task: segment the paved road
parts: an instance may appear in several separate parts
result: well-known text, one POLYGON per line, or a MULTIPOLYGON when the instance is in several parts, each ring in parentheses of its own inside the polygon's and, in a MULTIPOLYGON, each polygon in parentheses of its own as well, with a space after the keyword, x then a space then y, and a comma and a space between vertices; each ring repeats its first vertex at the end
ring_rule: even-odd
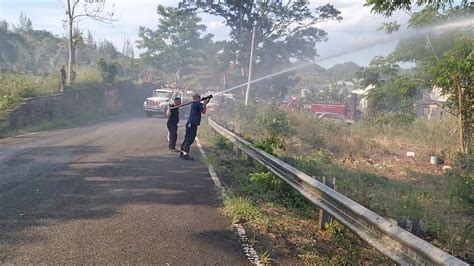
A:
MULTIPOLYGON (((81 264, 162 264, 169 263, 173 265, 192 264, 248 264, 235 236, 230 228, 231 221, 219 212, 220 202, 206 167, 201 161, 180 161, 178 156, 167 151, 165 120, 158 118, 144 118, 137 116, 127 116, 78 128, 51 131, 0 141, 0 263, 27 264, 45 263, 50 264, 74 263, 81 264)), ((192 152, 197 158, 198 152, 194 145, 192 152)))

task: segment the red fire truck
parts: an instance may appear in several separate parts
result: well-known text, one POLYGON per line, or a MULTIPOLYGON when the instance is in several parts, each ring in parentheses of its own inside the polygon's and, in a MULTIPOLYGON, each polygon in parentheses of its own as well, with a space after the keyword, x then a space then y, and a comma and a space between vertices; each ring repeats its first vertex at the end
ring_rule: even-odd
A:
MULTIPOLYGON (((352 123, 355 121, 351 119, 350 112, 350 108, 348 105, 341 103, 312 103, 303 106, 303 109, 308 110, 313 113, 315 118, 324 119, 340 120, 348 123, 352 123)), ((288 110, 295 111, 301 111, 300 99, 296 96, 292 96, 286 101, 281 102, 280 106, 288 110)))
POLYGON ((313 103, 308 106, 310 107, 310 111, 316 114, 325 113, 332 113, 337 114, 343 117, 347 117, 348 112, 347 108, 345 104, 335 103, 313 103))

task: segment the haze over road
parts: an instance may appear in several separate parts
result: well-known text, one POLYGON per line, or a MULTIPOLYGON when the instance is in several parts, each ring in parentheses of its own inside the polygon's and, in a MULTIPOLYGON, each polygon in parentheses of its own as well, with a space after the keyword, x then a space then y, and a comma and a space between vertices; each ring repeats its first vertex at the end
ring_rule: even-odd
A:
MULTIPOLYGON (((70 263, 85 264, 151 263, 166 264, 249 264, 231 228, 231 221, 219 212, 220 201, 206 166, 200 161, 184 161, 179 159, 177 153, 168 153, 165 120, 158 118, 143 118, 130 115, 82 127, 44 132, 0 141, 0 263, 29 264, 45 263, 52 264, 70 263)), ((198 150, 194 145, 192 151, 197 158, 198 150)), ((178 141, 182 140, 181 132, 178 141)))

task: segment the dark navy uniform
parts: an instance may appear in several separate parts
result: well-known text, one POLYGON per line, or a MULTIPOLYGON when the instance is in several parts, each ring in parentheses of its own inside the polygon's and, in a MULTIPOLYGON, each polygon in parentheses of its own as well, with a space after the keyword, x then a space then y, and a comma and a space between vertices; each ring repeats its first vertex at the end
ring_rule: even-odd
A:
POLYGON ((201 115, 204 108, 204 105, 200 102, 194 102, 191 106, 190 111, 190 115, 187 121, 186 126, 186 131, 184 140, 181 146, 181 151, 185 152, 184 156, 189 156, 190 147, 193 143, 197 134, 197 129, 200 124, 201 120, 201 115))
MULTIPOLYGON (((169 131, 169 150, 175 150, 176 148, 177 135, 179 119, 179 108, 175 108, 177 109, 171 109, 169 110, 171 114, 168 119, 167 123, 167 127, 169 131)), ((174 107, 174 104, 171 104, 170 107, 174 107)))

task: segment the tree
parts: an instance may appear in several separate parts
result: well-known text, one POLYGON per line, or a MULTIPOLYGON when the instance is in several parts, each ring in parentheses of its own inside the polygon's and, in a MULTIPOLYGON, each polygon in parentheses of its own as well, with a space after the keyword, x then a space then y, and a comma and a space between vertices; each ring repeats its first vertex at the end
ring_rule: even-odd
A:
MULTIPOLYGON (((402 10, 410 16, 410 19, 407 27, 413 29, 422 29, 428 27, 439 26, 445 23, 452 22, 461 18, 468 18, 474 15, 474 3, 464 0, 460 1, 444 0, 420 0, 414 1, 404 0, 398 1, 376 0, 366 0, 366 6, 372 6, 372 11, 376 13, 381 13, 388 17, 392 16, 396 10, 402 10), (418 7, 419 11, 414 11, 411 2, 415 2, 418 7)), ((433 32, 427 31, 423 34, 400 41, 395 51, 391 56, 393 61, 413 62, 427 64, 432 64, 434 60, 439 61, 442 54, 453 47, 456 33, 460 31, 458 30, 447 32, 433 32)), ((389 33, 399 30, 401 26, 395 21, 384 24, 380 29, 384 29, 389 33)))
POLYGON ((354 79, 354 78, 356 74, 361 68, 362 67, 353 62, 347 62, 340 64, 336 64, 330 68, 326 71, 327 75, 331 78, 331 81, 341 81, 339 80, 348 81, 354 79))
POLYGON ((386 58, 382 57, 375 57, 370 63, 368 67, 364 67, 357 73, 357 77, 360 79, 359 86, 365 88, 372 85, 374 88, 367 92, 368 105, 367 108, 367 118, 370 120, 380 118, 384 113, 407 114, 411 114, 413 110, 413 98, 416 94, 417 82, 406 76, 399 75, 400 68, 399 66, 386 58))
POLYGON ((396 76, 397 76, 399 70, 399 66, 393 62, 381 56, 377 56, 371 61, 368 67, 361 68, 359 72, 357 72, 357 78, 362 80, 358 83, 364 88, 371 85, 376 86, 381 86, 387 80, 396 76))
POLYGON ((206 44, 210 42, 212 35, 208 34, 201 38, 201 34, 205 32, 206 26, 200 23, 201 19, 192 11, 158 5, 157 10, 159 18, 159 23, 158 28, 154 30, 143 27, 139 27, 139 34, 138 47, 147 50, 139 56, 150 65, 170 74, 175 75, 175 81, 179 87, 180 83, 185 71, 189 71, 189 65, 196 59, 197 50, 201 48, 206 44))
POLYGON ((216 4, 207 4, 201 1, 181 1, 179 6, 185 10, 200 11, 223 18, 230 29, 231 45, 231 50, 235 57, 233 62, 239 65, 243 76, 247 76, 252 32, 254 25, 256 25, 255 47, 254 59, 256 72, 254 76, 264 76, 275 70, 275 66, 282 68, 288 66, 295 61, 312 60, 317 55, 315 47, 317 43, 327 39, 327 33, 323 30, 316 27, 317 23, 330 20, 341 20, 340 12, 331 5, 323 5, 311 11, 308 1, 292 1, 269 3, 265 1, 244 0, 240 1, 220 1, 216 4))
POLYGON ((85 41, 85 42, 87 45, 88 46, 95 49, 97 48, 96 41, 91 31, 89 30, 87 31, 87 35, 85 41))
POLYGON ((468 153, 471 146, 472 136, 474 132, 474 76, 474 37, 464 34, 457 38, 454 47, 445 53, 442 59, 428 69, 432 76, 435 77, 433 83, 442 89, 442 93, 449 96, 448 103, 449 107, 458 118, 459 140, 459 145, 462 153, 468 153))
MULTIPOLYGON (((33 22, 21 13, 19 23, 12 27, 7 22, 0 22, 0 68, 20 72, 24 72, 42 76, 51 74, 57 77, 59 66, 68 59, 68 40, 57 36, 45 30, 36 30, 32 28, 33 22)), ((117 62, 117 74, 129 78, 133 78, 137 77, 137 68, 133 64, 133 59, 119 53, 112 43, 106 40, 96 42, 90 31, 85 34, 86 38, 82 38, 82 34, 76 26, 74 30, 78 36, 74 38, 75 48, 74 65, 84 67, 95 67, 98 58, 104 58, 107 62, 117 62)))
POLYGON ((27 40, 29 48, 28 51, 22 51, 22 61, 18 65, 24 70, 30 71, 34 73, 40 73, 42 74, 50 72, 61 60, 66 54, 66 42, 63 40, 44 30, 33 30, 28 32, 24 32, 23 34, 27 40))
MULTIPOLYGON (((388 17, 392 16, 395 11, 402 10, 411 13, 414 6, 427 8, 432 9, 444 9, 444 10, 452 8, 458 1, 450 0, 399 0, 395 1, 387 0, 366 0, 365 6, 369 6, 372 7, 372 12, 382 14, 388 17)), ((467 0, 462 0, 460 4, 465 6, 466 5, 473 5, 467 0)))
MULTIPOLYGON (((310 10, 308 1, 290 1, 286 4, 269 3, 262 1, 242 0, 244 1, 220 1, 218 4, 208 5, 201 2, 191 3, 191 1, 181 1, 180 6, 190 10, 201 10, 207 13, 224 18, 227 26, 231 28, 230 36, 236 45, 235 49, 239 51, 242 56, 248 54, 249 50, 253 26, 257 25, 256 47, 258 47, 262 56, 264 52, 278 52, 271 54, 271 57, 275 57, 282 61, 286 61, 292 58, 297 59, 313 59, 316 54, 315 44, 323 40, 327 37, 327 33, 319 28, 315 27, 315 23, 331 20, 341 20, 340 12, 331 5, 326 5, 318 7, 314 11, 310 10)), ((246 63, 249 61, 241 57, 240 61, 246 63)))
MULTIPOLYGON (((473 89, 472 78, 472 54, 474 39, 472 28, 467 28, 432 34, 428 33, 423 36, 408 39, 400 42, 394 53, 390 55, 393 61, 410 61, 416 63, 416 72, 426 84, 440 87, 443 94, 448 96, 449 100, 445 108, 458 117, 459 147, 461 152, 467 153, 472 139, 472 105, 473 101, 472 94, 473 89)), ((396 10, 403 10, 411 16, 408 27, 417 28, 441 24, 461 18, 468 18, 474 16, 474 3, 466 0, 459 1, 445 0, 419 0, 415 1, 419 11, 412 12, 412 1, 406 0, 397 1, 379 0, 366 0, 366 5, 372 7, 372 11, 390 17, 396 10)))
POLYGON ((81 36, 74 31, 74 24, 79 22, 77 21, 82 18, 87 18, 105 23, 109 23, 115 21, 113 12, 105 12, 105 0, 65 0, 61 2, 63 6, 66 11, 68 30, 68 47, 69 53, 68 66, 67 83, 70 84, 71 82, 71 75, 73 71, 74 60, 75 50, 75 46, 78 40, 81 36))
POLYGON ((2 68, 9 68, 19 60, 20 56, 20 51, 21 47, 25 45, 25 39, 21 35, 14 32, 10 31, 8 22, 4 21, 0 21, 0 65, 2 68))
POLYGON ((234 80, 236 75, 234 69, 231 64, 229 58, 225 55, 224 50, 225 47, 228 43, 224 40, 219 42, 210 42, 200 49, 198 49, 195 60, 191 63, 190 68, 193 74, 189 76, 186 83, 191 86, 195 87, 212 88, 212 90, 224 90, 225 83, 229 83, 230 80, 234 80))
POLYGON ((15 31, 19 31, 28 32, 33 30, 32 21, 22 12, 21 11, 18 25, 13 26, 15 30, 15 31))
POLYGON ((129 38, 126 38, 126 40, 124 40, 124 46, 123 44, 122 54, 127 57, 131 59, 133 59, 135 57, 134 50, 129 38))
POLYGON ((117 59, 119 55, 119 53, 113 43, 107 40, 103 40, 98 43, 97 52, 99 54, 109 61, 113 61, 117 59))
POLYGON ((284 149, 283 142, 284 144, 284 140, 292 136, 293 132, 291 120, 287 113, 279 107, 275 100, 273 100, 263 108, 257 111, 253 122, 261 128, 263 132, 260 135, 260 141, 254 143, 256 147, 260 148, 272 154, 275 149, 284 149))
POLYGON ((111 83, 115 79, 117 72, 117 65, 114 63, 110 63, 108 64, 104 58, 100 58, 97 62, 97 66, 99 70, 102 77, 103 82, 111 83))

